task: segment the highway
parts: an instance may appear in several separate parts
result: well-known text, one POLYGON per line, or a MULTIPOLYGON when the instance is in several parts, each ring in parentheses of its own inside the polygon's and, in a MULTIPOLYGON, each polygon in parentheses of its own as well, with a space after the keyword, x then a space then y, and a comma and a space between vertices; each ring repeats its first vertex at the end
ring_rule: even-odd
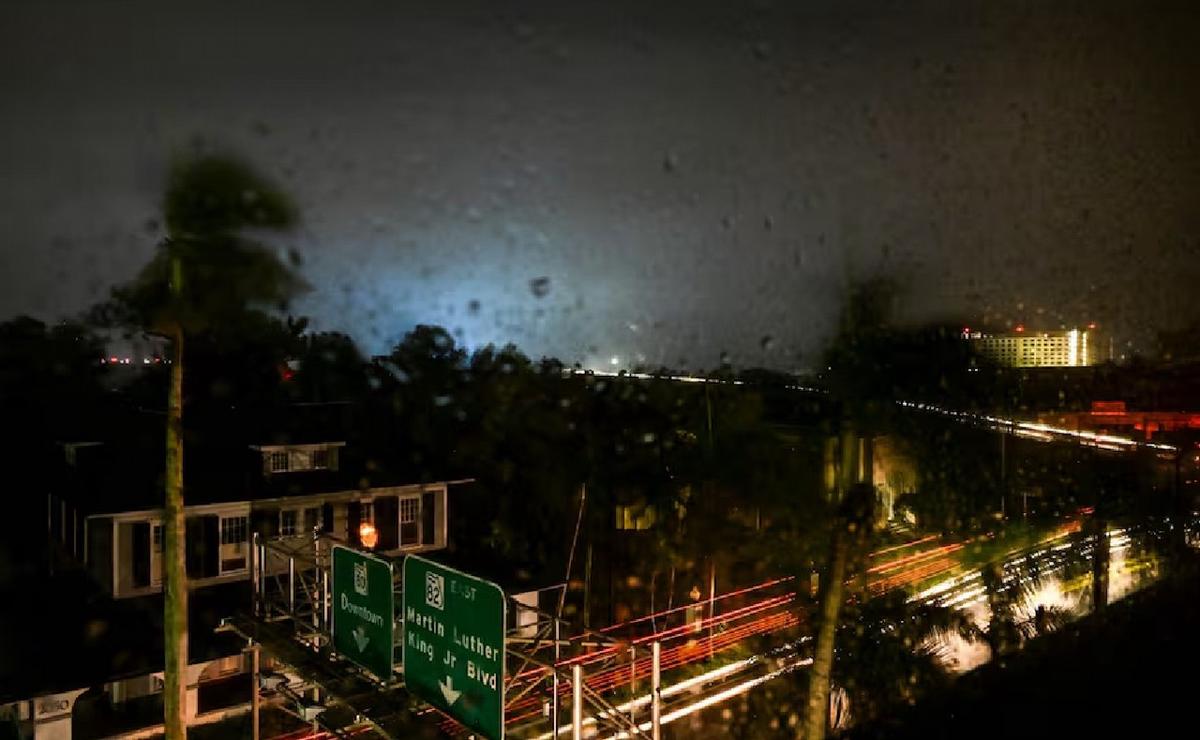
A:
MULTIPOLYGON (((564 663, 564 668, 577 663, 594 669, 585 671, 587 685, 611 696, 627 697, 615 707, 632 715, 643 731, 648 731, 648 679, 651 669, 649 656, 610 664, 627 645, 646 646, 657 640, 663 643, 664 724, 710 708, 785 674, 806 667, 810 661, 800 657, 799 647, 806 639, 807 615, 796 607, 794 594, 777 592, 782 587, 791 588, 791 578, 779 578, 717 596, 716 603, 730 605, 695 623, 639 632, 638 626, 667 619, 684 606, 606 628, 629 638, 618 647, 599 649, 564 663), (780 644, 766 653, 722 660, 724 654, 735 654, 751 637, 776 637, 780 644), (710 661, 718 664, 706 672, 685 675, 682 669, 710 661)), ((910 601, 951 607, 971 613, 980 628, 987 626, 986 596, 980 569, 964 567, 959 558, 969 542, 944 543, 926 536, 870 553, 867 586, 873 596, 901 588, 911 591, 910 601)), ((1063 584, 1060 574, 1070 558, 1090 557, 1090 545, 1072 540, 1082 523, 1078 518, 1063 523, 1038 541, 1006 553, 1001 568, 1005 585, 1036 585, 1034 600, 1052 606, 1078 606, 1078 591, 1087 584, 1063 584)), ((1116 600, 1154 574, 1133 572, 1126 568, 1123 553, 1131 544, 1130 533, 1122 528, 1109 528, 1111 600, 1116 600)), ((546 727, 541 717, 541 699, 525 699, 507 707, 515 736, 526 737, 519 728, 546 727)), ((951 668, 966 670, 987 659, 985 646, 945 644, 951 668), (966 657, 953 653, 965 650, 966 657)), ((1031 618, 1037 603, 1019 604, 1019 614, 1031 618)), ((549 740, 549 731, 527 735, 549 740)), ((599 736, 619 738, 627 735, 619 732, 599 736)), ((562 682, 563 697, 569 696, 569 686, 562 682)))

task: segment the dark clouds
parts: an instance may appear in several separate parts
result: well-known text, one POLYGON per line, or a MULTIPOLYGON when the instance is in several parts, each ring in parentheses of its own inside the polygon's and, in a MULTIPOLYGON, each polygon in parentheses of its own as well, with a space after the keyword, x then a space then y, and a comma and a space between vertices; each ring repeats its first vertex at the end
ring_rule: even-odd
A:
POLYGON ((831 324, 842 285, 852 275, 884 270, 903 280, 911 314, 1040 323, 1100 321, 1134 338, 1194 312, 1189 290, 1200 231, 1200 119, 1193 87, 1200 74, 1199 22, 1189 5, 1160 3, 828 2, 798 3, 518 3, 201 3, 23 4, 6 8, 0 38, 0 228, 4 279, 0 315, 23 311, 52 315, 79 309, 138 267, 153 246, 155 201, 165 157, 198 134, 243 151, 294 190, 304 207, 305 229, 282 243, 302 250, 315 291, 301 304, 323 327, 346 329, 375 351, 419 320, 459 328, 468 342, 508 341, 573 360, 713 365, 722 349, 742 363, 802 366, 831 324), (548 290, 536 296, 529 280, 545 276, 548 290))

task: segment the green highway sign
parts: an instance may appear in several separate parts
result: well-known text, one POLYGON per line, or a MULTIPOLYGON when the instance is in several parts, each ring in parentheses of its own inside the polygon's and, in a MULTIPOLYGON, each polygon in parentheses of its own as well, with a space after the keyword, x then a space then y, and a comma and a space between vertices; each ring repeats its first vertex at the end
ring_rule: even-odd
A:
POLYGON ((394 626, 393 567, 390 562, 368 554, 335 544, 332 549, 332 594, 333 602, 331 606, 333 646, 337 652, 383 681, 391 680, 393 665, 393 630, 394 626))
POLYGON ((502 740, 504 732, 505 623, 506 605, 504 593, 497 585, 414 555, 408 555, 403 562, 403 613, 404 635, 402 653, 406 686, 411 692, 454 718, 470 729, 492 740, 502 740))

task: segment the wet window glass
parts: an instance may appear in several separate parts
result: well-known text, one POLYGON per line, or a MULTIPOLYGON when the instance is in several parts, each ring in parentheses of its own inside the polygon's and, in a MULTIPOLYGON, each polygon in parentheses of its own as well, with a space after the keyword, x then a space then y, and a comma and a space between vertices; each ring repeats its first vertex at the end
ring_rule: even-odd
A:
POLYGON ((1178 1, 695 0, 171 3, 11 0, 0 13, 0 409, 7 529, 0 537, 0 738, 150 737, 835 738, 1013 735, 1175 736, 1188 725, 1200 613, 1200 302, 1194 299, 1200 241, 1200 6, 1178 1))

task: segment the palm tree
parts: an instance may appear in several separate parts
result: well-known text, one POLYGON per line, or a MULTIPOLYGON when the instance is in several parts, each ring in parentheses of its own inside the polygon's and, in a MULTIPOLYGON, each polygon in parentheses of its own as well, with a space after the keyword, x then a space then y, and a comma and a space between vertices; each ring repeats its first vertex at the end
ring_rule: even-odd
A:
POLYGON ((220 326, 234 325, 252 309, 283 306, 304 284, 267 246, 243 234, 246 229, 287 229, 296 223, 296 212, 289 198, 240 160, 229 156, 196 154, 178 159, 171 166, 163 206, 167 236, 151 259, 130 284, 113 290, 112 300, 100 309, 109 319, 167 337, 172 347, 167 411, 164 522, 164 717, 166 738, 185 738, 186 672, 188 658, 187 597, 183 467, 184 345, 186 335, 220 326))
POLYGON ((870 484, 856 484, 849 487, 842 499, 834 521, 826 570, 820 588, 813 661, 810 671, 809 686, 804 725, 804 737, 819 740, 824 737, 827 729, 834 659, 834 649, 842 607, 844 603, 846 582, 852 570, 852 563, 860 557, 868 540, 874 520, 875 489, 870 484))
POLYGON ((877 279, 851 285, 840 321, 839 331, 824 355, 827 372, 823 380, 836 407, 840 455, 835 495, 839 497, 832 520, 829 552, 821 582, 816 623, 817 628, 804 724, 804 737, 821 740, 827 731, 834 653, 839 617, 845 598, 845 582, 852 569, 852 562, 860 556, 874 522, 876 493, 870 479, 871 438, 889 413, 894 381, 888 367, 891 333, 888 320, 896 289, 888 280, 877 279), (866 473, 865 480, 860 480, 860 467, 866 473))
MULTIPOLYGON (((946 686, 953 680, 944 658, 944 639, 955 635, 973 643, 982 636, 969 615, 956 609, 932 604, 910 603, 908 593, 898 590, 886 594, 848 604, 839 628, 837 641, 839 658, 833 673, 833 682, 845 691, 855 724, 872 722, 887 716, 892 708, 913 702, 926 693, 946 686)), ((836 727, 843 725, 836 716, 832 724, 836 727)))

